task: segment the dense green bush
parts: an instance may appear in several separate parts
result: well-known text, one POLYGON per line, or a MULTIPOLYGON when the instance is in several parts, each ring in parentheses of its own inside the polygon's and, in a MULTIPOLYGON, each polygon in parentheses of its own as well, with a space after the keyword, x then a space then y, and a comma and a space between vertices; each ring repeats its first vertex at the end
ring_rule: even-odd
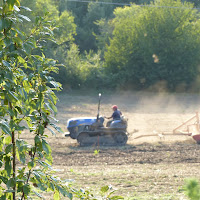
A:
MULTIPOLYGON (((165 83, 166 87, 173 91, 179 88, 186 89, 198 85, 199 73, 198 65, 199 61, 199 27, 198 12, 190 9, 182 9, 182 7, 192 8, 192 4, 187 3, 185 0, 172 1, 159 1, 151 2, 151 7, 127 6, 96 3, 74 2, 63 0, 58 1, 54 0, 35 0, 31 1, 25 0, 21 0, 22 4, 31 8, 34 12, 29 16, 33 23, 36 15, 45 16, 46 19, 53 21, 55 29, 53 31, 56 37, 56 41, 46 41, 45 47, 43 51, 45 56, 54 58, 64 65, 60 67, 60 74, 54 78, 62 82, 64 87, 71 88, 83 88, 89 86, 94 88, 107 86, 112 87, 142 89, 151 87, 160 83, 165 83), (99 49, 101 61, 97 61, 99 66, 88 60, 86 54, 92 50, 99 55, 99 49), (74 42, 77 46, 78 52, 68 54, 74 42), (68 58, 70 55, 75 56, 77 61, 72 58, 68 58), (107 51, 104 58, 104 53, 107 48, 107 51), (103 64, 105 58, 106 64, 103 64), (164 7, 168 6, 172 8, 164 7), (86 69, 88 64, 88 70, 86 69)), ((150 1, 127 0, 122 2, 124 3, 149 4, 150 1)), ((105 3, 122 3, 121 1, 110 0, 105 3)), ((22 25, 22 31, 29 32, 31 29, 31 23, 25 31, 22 25)), ((190 0, 198 7, 198 0, 190 0)), ((22 13, 28 12, 22 10, 22 13)))
POLYGON ((114 74, 116 75, 116 82, 120 85, 131 85, 138 89, 143 89, 162 81, 166 81, 168 89, 175 90, 180 84, 184 84, 189 87, 195 80, 198 74, 198 67, 200 60, 199 54, 200 52, 200 37, 199 39, 200 26, 199 13, 195 10, 189 8, 193 8, 192 4, 188 3, 182 4, 180 0, 176 1, 172 0, 157 0, 151 3, 152 7, 141 7, 134 5, 130 7, 118 8, 115 11, 115 18, 113 19, 114 29, 112 38, 105 54, 105 61, 107 73, 114 74), (164 7, 169 5, 169 8, 164 7))
POLYGON ((64 88, 66 89, 70 89, 91 88, 95 89, 98 88, 105 88, 109 86, 110 79, 108 77, 105 73, 105 69, 103 68, 101 59, 100 58, 100 52, 96 53, 92 51, 88 52, 90 53, 85 52, 84 54, 80 54, 80 52, 77 45, 73 44, 72 44, 69 49, 68 48, 65 52, 60 49, 60 53, 61 51, 65 57, 64 61, 64 65, 60 66, 60 73, 54 76, 57 80, 62 83, 64 88))

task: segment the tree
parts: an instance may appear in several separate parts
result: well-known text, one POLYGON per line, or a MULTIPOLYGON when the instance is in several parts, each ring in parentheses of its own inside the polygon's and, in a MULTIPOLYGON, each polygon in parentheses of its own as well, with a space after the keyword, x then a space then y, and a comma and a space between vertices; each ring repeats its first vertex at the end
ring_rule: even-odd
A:
POLYGON ((54 116, 57 112, 56 106, 57 98, 53 90, 60 90, 61 86, 51 77, 51 73, 57 73, 58 70, 56 61, 45 57, 43 53, 43 41, 50 39, 53 35, 48 22, 41 17, 38 17, 32 30, 29 36, 20 30, 19 31, 18 24, 26 21, 30 21, 28 17, 20 14, 20 9, 30 10, 26 7, 20 6, 20 2, 17 0, 12 1, 4 0, 0 12, 1 17, 0 20, 0 100, 1 98, 0 108, 0 196, 2 200, 13 199, 27 199, 31 196, 43 197, 38 191, 52 191, 54 195, 54 199, 60 199, 60 194, 73 198, 69 188, 59 179, 55 175, 51 173, 51 165, 52 161, 51 152, 51 148, 46 140, 45 129, 49 129, 55 135, 54 129, 61 131, 59 127, 53 122, 54 116), (22 130, 33 136, 33 143, 29 144, 21 137, 22 130), (34 53, 36 49, 39 54, 34 53), (21 164, 17 167, 17 162, 21 164))
POLYGON ((59 80, 65 88, 70 89, 91 88, 91 89, 106 88, 108 87, 108 78, 104 72, 105 71, 103 67, 102 66, 102 62, 100 58, 100 52, 95 53, 91 49, 87 54, 86 50, 84 53, 80 54, 80 51, 77 45, 73 44, 71 44, 70 48, 64 52, 63 51, 59 51, 59 53, 64 55, 65 59, 62 62, 66 64, 64 65, 59 67, 60 71, 60 73, 55 76, 55 79, 59 80))
MULTIPOLYGON (((195 7, 199 7, 200 5, 200 0, 189 0, 186 2, 189 2, 193 3, 195 7)), ((185 2, 187 1, 185 0, 181 0, 184 2, 185 2)))
POLYGON ((74 37, 73 37, 76 33, 76 26, 74 22, 74 17, 69 12, 65 11, 60 15, 60 16, 58 20, 57 20, 55 25, 58 27, 54 32, 57 38, 58 44, 61 44, 71 42, 74 40, 74 37))
POLYGON ((118 8, 115 11, 115 17, 113 21, 114 27, 113 36, 110 40, 110 44, 105 55, 106 68, 108 73, 116 75, 116 80, 123 85, 130 84, 138 89, 150 86, 160 81, 166 81, 169 88, 173 90, 180 84, 185 84, 189 86, 195 79, 198 73, 200 45, 199 35, 200 27, 199 15, 197 11, 192 9, 193 7, 191 3, 181 3, 181 1, 165 0, 158 1, 150 3, 152 7, 141 7, 134 5, 130 7, 118 8))
POLYGON ((75 41, 79 47, 81 52, 92 50, 96 51, 98 50, 97 47, 96 41, 95 34, 99 34, 99 28, 97 24, 95 22, 98 20, 105 18, 105 19, 111 16, 112 15, 113 7, 112 5, 106 5, 94 3, 89 3, 88 6, 87 13, 83 17, 81 25, 80 23, 77 29, 77 36, 74 38, 76 39, 75 41))
MULTIPOLYGON (((30 3, 30 9, 35 11, 31 12, 30 16, 31 22, 26 27, 22 26, 20 28, 25 32, 28 34, 31 32, 31 28, 34 24, 35 23, 35 19, 37 19, 37 16, 45 17, 45 19, 51 21, 51 32, 52 30, 56 39, 56 40, 53 39, 46 41, 45 46, 42 52, 46 55, 45 56, 60 60, 60 62, 64 62, 65 56, 64 54, 59 52, 66 52, 69 47, 74 40, 74 36, 76 35, 76 26, 74 22, 74 17, 73 17, 71 12, 65 11, 61 13, 60 13, 58 9, 58 5, 52 0, 47 0, 43 1, 39 0, 34 0, 30 2, 26 0, 22 0, 22 5, 25 6, 29 6, 30 3)), ((46 27, 47 31, 43 30, 48 34, 48 27, 46 27)), ((22 13, 25 14, 27 13, 22 13)))
POLYGON ((94 23, 98 26, 99 32, 99 34, 94 33, 94 37, 95 36, 98 49, 102 50, 101 51, 101 57, 105 56, 104 55, 104 53, 106 49, 106 47, 109 43, 109 38, 112 37, 112 33, 114 28, 112 25, 112 20, 100 19, 102 20, 98 20, 94 23))
MULTIPOLYGON (((73 2, 65 0, 60 0, 59 3, 59 8, 60 12, 63 12, 65 8, 66 9, 72 12, 75 18, 75 23, 77 26, 77 34, 75 38, 75 42, 79 47, 81 52, 92 50, 96 52, 98 51, 98 46, 94 34, 96 35, 100 34, 98 26, 95 22, 102 19, 109 20, 107 19, 113 18, 113 10, 117 7, 121 7, 124 5, 118 5, 115 3, 122 3, 121 1, 111 0, 107 0, 104 5, 104 3, 97 2, 94 0, 90 2, 92 3, 80 2, 73 2)), ((125 4, 126 3, 131 3, 129 2, 131 1, 127 0, 122 2, 125 4)), ((133 0, 132 2, 136 2, 138 3, 141 1, 137 0, 133 0)))

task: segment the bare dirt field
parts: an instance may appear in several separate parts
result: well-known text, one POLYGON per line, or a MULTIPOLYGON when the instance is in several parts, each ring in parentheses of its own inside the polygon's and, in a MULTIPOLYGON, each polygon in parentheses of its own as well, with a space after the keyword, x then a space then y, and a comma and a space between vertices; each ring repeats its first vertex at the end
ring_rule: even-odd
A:
MULTIPOLYGON (((195 112, 200 110, 200 96, 195 94, 172 94, 138 93, 120 92, 111 95, 110 93, 102 94, 101 113, 104 116, 110 116, 112 112, 111 107, 112 104, 117 104, 122 112, 128 119, 128 130, 131 134, 129 138, 127 145, 122 147, 101 147, 96 146, 88 147, 80 147, 75 140, 69 138, 65 138, 63 134, 57 134, 57 137, 49 135, 49 142, 52 146, 54 162, 53 166, 61 171, 57 174, 67 179, 73 180, 76 187, 88 188, 96 193, 98 193, 100 187, 106 185, 111 185, 117 189, 116 194, 122 195, 127 199, 141 199, 148 200, 157 199, 161 200, 187 199, 184 194, 183 187, 186 179, 194 177, 200 179, 199 169, 200 167, 200 145, 197 145, 190 136, 166 136, 162 137, 156 136, 142 137, 138 139, 133 139, 138 136, 155 133, 170 132, 186 120, 193 116, 195 112), (95 149, 99 150, 99 154, 94 154, 95 149), (132 133, 135 128, 139 132, 132 133)), ((97 112, 98 94, 76 93, 64 93, 58 94, 59 99, 57 119, 64 132, 67 132, 66 125, 68 119, 73 117, 96 116, 97 112)))

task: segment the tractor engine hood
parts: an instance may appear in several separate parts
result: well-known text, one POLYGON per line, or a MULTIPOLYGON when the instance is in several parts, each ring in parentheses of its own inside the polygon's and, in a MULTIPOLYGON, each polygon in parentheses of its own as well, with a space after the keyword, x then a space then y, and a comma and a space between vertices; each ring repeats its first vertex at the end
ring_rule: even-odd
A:
POLYGON ((96 122, 97 118, 95 117, 82 117, 78 118, 72 118, 67 121, 67 128, 79 126, 84 125, 91 125, 96 122))

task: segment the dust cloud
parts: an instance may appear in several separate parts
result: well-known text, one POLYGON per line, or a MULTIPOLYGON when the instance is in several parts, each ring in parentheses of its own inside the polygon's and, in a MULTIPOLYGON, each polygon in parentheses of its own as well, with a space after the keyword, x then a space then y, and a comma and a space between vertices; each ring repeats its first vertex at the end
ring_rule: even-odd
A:
MULTIPOLYGON (((98 101, 98 93, 101 92, 102 93, 102 97, 100 109, 100 115, 108 117, 112 115, 112 105, 116 104, 122 112, 124 116, 128 119, 128 132, 131 133, 135 132, 131 137, 133 138, 142 135, 152 134, 156 133, 171 132, 177 127, 187 120, 195 115, 197 111, 200 111, 200 94, 184 93, 169 93, 166 91, 153 92, 149 91, 144 92, 122 91, 123 90, 112 93, 104 92, 100 91, 96 91, 96 94, 76 94, 76 95, 68 93, 64 94, 63 92, 59 97, 60 101, 58 105, 58 114, 57 118, 59 119, 61 127, 66 131, 66 123, 69 118, 76 117, 94 117, 97 115, 98 101)), ((178 136, 178 139, 184 139, 189 136, 178 136)), ((146 142, 146 138, 144 138, 142 142, 146 142)), ((154 138, 150 137, 148 140, 152 140, 154 138)), ((167 139, 171 139, 170 137, 167 139)))
MULTIPOLYGON (((157 133, 168 132, 172 133, 175 128, 196 114, 197 111, 200 111, 200 95, 196 94, 181 93, 153 92, 139 92, 121 91, 116 94, 104 96, 104 101, 102 107, 104 108, 103 111, 107 113, 105 107, 111 111, 111 105, 116 104, 122 112, 124 116, 128 119, 128 130, 130 133, 137 129, 139 132, 134 133, 134 137, 141 135, 145 135, 157 133)), ((185 139, 186 136, 181 137, 185 139)), ((150 140, 153 139, 149 137, 150 140)))

